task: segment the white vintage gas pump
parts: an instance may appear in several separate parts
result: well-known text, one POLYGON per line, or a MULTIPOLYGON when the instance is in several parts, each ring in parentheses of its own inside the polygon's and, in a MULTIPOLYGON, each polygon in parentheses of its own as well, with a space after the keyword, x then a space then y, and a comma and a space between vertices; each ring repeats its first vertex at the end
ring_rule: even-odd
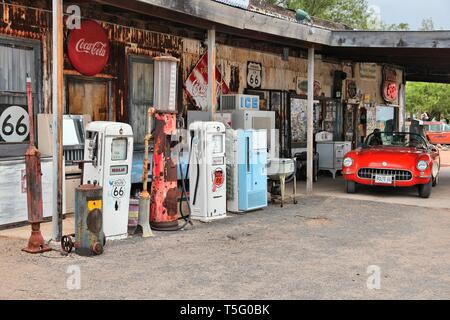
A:
POLYGON ((107 240, 125 239, 128 235, 128 221, 131 181, 131 174, 133 150, 133 134, 131 126, 127 124, 114 122, 92 122, 86 128, 85 155, 85 160, 83 178, 83 184, 95 184, 103 187, 103 230, 107 240))
POLYGON ((190 168, 190 202, 192 210, 192 218, 200 221, 207 222, 226 217, 226 183, 225 132, 225 128, 224 124, 216 122, 194 122, 189 126, 191 151, 190 168))

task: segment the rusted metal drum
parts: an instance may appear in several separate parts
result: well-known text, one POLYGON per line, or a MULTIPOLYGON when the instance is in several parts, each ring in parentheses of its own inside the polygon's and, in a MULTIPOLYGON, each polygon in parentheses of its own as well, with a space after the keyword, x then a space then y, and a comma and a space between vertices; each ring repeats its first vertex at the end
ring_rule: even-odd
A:
POLYGON ((75 193, 75 251, 78 255, 85 256, 90 256, 99 255, 103 253, 105 241, 105 236, 103 232, 103 198, 102 200, 103 187, 92 185, 83 185, 76 188, 75 193))

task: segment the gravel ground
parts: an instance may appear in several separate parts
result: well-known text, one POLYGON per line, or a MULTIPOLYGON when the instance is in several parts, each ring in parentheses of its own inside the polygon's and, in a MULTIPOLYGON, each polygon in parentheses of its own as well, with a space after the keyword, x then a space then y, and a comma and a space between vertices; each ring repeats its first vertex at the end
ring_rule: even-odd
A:
POLYGON ((74 255, 63 257, 57 252, 36 256, 20 253, 23 241, 0 238, 0 299, 264 299, 450 299, 450 210, 433 210, 407 206, 329 198, 301 198, 297 206, 289 205, 283 209, 276 207, 242 216, 236 216, 210 224, 196 224, 191 230, 170 234, 160 234, 154 239, 135 238, 108 244, 104 255, 94 258, 85 258, 74 255), (381 290, 367 290, 367 268, 372 265, 381 267, 381 290), (69 278, 68 267, 75 265, 81 269, 81 290, 68 290, 66 285, 69 278))

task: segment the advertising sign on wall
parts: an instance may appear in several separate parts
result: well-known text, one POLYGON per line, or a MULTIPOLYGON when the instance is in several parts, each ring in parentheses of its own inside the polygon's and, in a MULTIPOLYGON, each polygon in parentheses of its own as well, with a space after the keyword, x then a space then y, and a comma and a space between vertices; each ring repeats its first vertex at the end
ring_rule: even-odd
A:
MULTIPOLYGON (((202 57, 190 74, 185 84, 185 89, 189 97, 193 103, 202 110, 206 110, 208 106, 207 98, 208 80, 208 56, 206 52, 202 57)), ((229 94, 229 88, 223 79, 220 71, 218 67, 216 67, 216 94, 218 101, 220 97, 220 91, 224 94, 229 94)))
POLYGON ((376 80, 377 72, 377 64, 373 63, 360 63, 360 77, 364 79, 367 79, 376 80))
POLYGON ((262 82, 262 65, 261 63, 253 62, 248 62, 247 67, 247 86, 248 88, 257 89, 261 88, 262 82))
POLYGON ((383 76, 382 93, 383 97, 386 102, 391 103, 397 102, 398 98, 397 74, 396 70, 385 66, 383 69, 383 76))
POLYGON ((91 20, 83 20, 80 29, 75 29, 70 32, 67 50, 69 59, 74 68, 82 74, 88 76, 93 76, 101 72, 102 72, 108 61, 110 52, 110 47, 108 37, 103 27, 96 22, 91 20))
MULTIPOLYGON (((307 95, 308 93, 308 80, 301 77, 297 77, 296 82, 297 82, 296 87, 296 93, 300 95, 307 95)), ((322 87, 321 83, 317 80, 315 80, 314 85, 314 95, 315 97, 319 97, 321 95, 322 87)))

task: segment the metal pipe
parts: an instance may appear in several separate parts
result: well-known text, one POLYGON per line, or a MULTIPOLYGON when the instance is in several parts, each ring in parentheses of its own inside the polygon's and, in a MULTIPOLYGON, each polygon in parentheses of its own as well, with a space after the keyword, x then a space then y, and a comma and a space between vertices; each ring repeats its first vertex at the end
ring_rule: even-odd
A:
POLYGON ((307 115, 307 190, 307 194, 311 194, 313 192, 314 158, 314 118, 314 77, 315 67, 314 62, 315 56, 315 52, 314 48, 308 48, 308 92, 307 115))
POLYGON ((142 179, 143 183, 143 190, 139 196, 139 208, 138 225, 134 234, 142 232, 142 236, 145 238, 152 237, 154 236, 150 226, 150 201, 151 197, 148 191, 148 185, 149 163, 149 145, 152 138, 153 126, 153 119, 156 112, 154 108, 149 108, 148 113, 147 128, 147 133, 144 139, 145 148, 143 166, 143 175, 142 179))
POLYGON ((63 97, 63 34, 63 0, 53 0, 52 5, 53 13, 52 36, 52 56, 53 60, 52 81, 52 89, 53 95, 52 99, 53 117, 53 203, 52 226, 53 240, 60 242, 62 235, 62 214, 63 164, 62 127, 63 97))
POLYGON ((29 123, 29 131, 30 139, 29 143, 30 147, 35 146, 35 133, 33 117, 34 117, 33 106, 32 88, 31 79, 29 75, 30 74, 27 74, 26 85, 27 96, 28 108, 28 113, 30 118, 29 123))
POLYGON ((214 26, 208 32, 208 37, 207 41, 208 47, 208 87, 207 94, 208 106, 208 110, 210 117, 211 122, 214 120, 214 116, 216 105, 217 98, 216 95, 216 31, 214 26))
POLYGON ((149 158, 149 144, 152 138, 153 124, 153 120, 155 112, 156 112, 154 108, 150 108, 148 111, 148 128, 147 133, 144 139, 145 149, 144 157, 143 170, 143 190, 144 192, 148 192, 148 188, 149 158))
POLYGON ((43 219, 42 185, 41 156, 35 145, 34 124, 34 119, 31 78, 27 75, 26 88, 29 118, 29 123, 30 139, 28 148, 25 155, 26 171, 27 193, 27 198, 28 220, 31 225, 32 231, 26 248, 22 249, 22 251, 33 254, 42 253, 52 250, 45 243, 44 239, 40 230, 40 224, 43 219))

